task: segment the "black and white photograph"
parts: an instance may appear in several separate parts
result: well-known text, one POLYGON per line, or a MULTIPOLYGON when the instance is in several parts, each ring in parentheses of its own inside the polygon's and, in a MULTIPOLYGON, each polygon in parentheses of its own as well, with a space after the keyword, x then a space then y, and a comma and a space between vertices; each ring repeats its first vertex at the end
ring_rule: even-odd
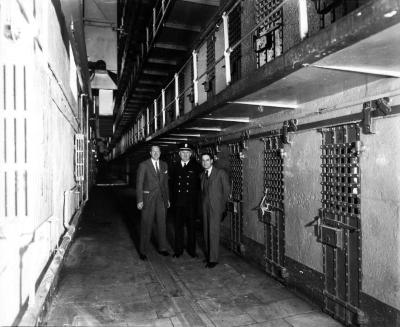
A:
POLYGON ((0 326, 180 327, 400 327, 400 0, 0 0, 0 326))

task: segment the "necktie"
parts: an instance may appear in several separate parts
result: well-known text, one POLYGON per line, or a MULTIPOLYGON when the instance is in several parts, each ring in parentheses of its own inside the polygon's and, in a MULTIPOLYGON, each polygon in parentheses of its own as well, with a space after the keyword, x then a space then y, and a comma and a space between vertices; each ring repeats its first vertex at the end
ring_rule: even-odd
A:
POLYGON ((156 173, 159 174, 159 172, 158 161, 155 162, 156 169, 156 173))
POLYGON ((210 171, 208 170, 206 170, 206 178, 208 179, 210 175, 210 171))

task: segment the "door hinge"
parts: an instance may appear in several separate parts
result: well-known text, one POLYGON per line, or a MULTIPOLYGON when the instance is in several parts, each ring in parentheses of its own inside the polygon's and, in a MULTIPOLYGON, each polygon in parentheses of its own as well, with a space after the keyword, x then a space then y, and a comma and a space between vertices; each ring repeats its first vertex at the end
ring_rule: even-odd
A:
POLYGON ((377 100, 368 101, 363 104, 363 119, 361 123, 362 127, 363 133, 368 134, 375 134, 375 126, 372 117, 385 116, 390 113, 392 109, 389 103, 390 99, 387 97, 376 99, 377 100))

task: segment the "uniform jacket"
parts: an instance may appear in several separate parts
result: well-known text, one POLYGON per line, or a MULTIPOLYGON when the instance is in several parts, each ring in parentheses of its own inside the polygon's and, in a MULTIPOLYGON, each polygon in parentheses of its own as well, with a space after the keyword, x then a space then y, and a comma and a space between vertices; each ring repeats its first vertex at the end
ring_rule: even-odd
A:
POLYGON ((156 199, 158 195, 161 195, 165 205, 167 206, 169 200, 168 179, 168 168, 167 164, 163 161, 159 160, 160 177, 158 177, 155 168, 150 158, 140 163, 138 169, 136 183, 136 190, 137 202, 143 202, 144 206, 149 205, 152 201, 156 199))
POLYGON ((199 164, 195 160, 190 160, 185 167, 182 167, 181 161, 175 163, 172 167, 170 176, 172 180, 171 182, 172 200, 174 205, 178 206, 193 205, 197 204, 200 188, 200 179, 201 169, 199 164))
MULTIPOLYGON (((230 192, 230 187, 228 175, 226 173, 223 169, 219 169, 213 166, 209 179, 208 184, 208 190, 210 201, 211 211, 216 214, 220 215, 224 212, 226 207, 226 203, 228 200, 230 192)), ((203 205, 203 212, 205 212, 204 205, 205 205, 204 198, 204 193, 206 177, 205 171, 201 176, 201 185, 203 205)))

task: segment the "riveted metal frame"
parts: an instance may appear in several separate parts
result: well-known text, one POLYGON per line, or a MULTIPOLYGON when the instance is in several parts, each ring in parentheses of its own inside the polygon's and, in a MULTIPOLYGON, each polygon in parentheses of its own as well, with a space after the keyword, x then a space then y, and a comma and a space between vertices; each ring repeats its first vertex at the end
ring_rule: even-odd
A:
POLYGON ((322 162, 321 184, 322 188, 322 206, 320 210, 318 223, 315 227, 318 242, 322 242, 323 256, 323 270, 325 278, 324 294, 324 310, 342 322, 349 326, 355 325, 362 314, 359 308, 360 304, 361 276, 361 240, 360 165, 360 127, 356 124, 348 124, 320 129, 322 136, 321 156, 322 162))
POLYGON ((282 135, 278 134, 277 135, 269 136, 261 139, 264 143, 264 178, 265 202, 269 204, 270 210, 262 214, 260 219, 264 224, 265 254, 265 262, 266 272, 271 275, 276 277, 281 278, 285 263, 285 232, 284 199, 283 159, 284 157, 282 135))

